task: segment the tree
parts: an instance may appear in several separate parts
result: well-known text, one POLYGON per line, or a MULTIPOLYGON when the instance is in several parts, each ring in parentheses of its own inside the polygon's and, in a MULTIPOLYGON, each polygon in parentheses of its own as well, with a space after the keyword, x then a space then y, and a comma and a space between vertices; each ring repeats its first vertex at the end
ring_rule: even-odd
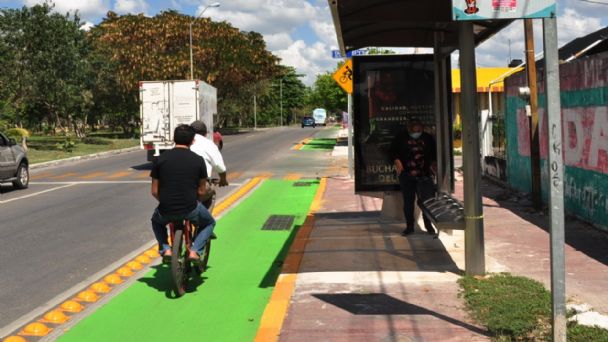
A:
POLYGON ((347 93, 332 79, 332 73, 318 74, 313 86, 312 91, 309 97, 308 102, 311 106, 323 108, 332 113, 340 113, 347 110, 347 93))
POLYGON ((218 109, 221 120, 232 122, 242 122, 249 110, 251 101, 243 101, 247 98, 251 99, 258 86, 265 84, 275 76, 278 71, 277 65, 278 59, 267 50, 262 36, 255 32, 243 32, 225 22, 213 22, 206 18, 198 19, 171 11, 165 11, 152 18, 141 15, 128 15, 120 16, 112 12, 97 26, 90 30, 90 39, 95 51, 95 63, 103 66, 105 71, 98 80, 99 89, 95 94, 98 111, 106 111, 113 108, 115 113, 123 113, 121 121, 137 121, 138 91, 138 81, 184 79, 190 78, 189 37, 189 26, 192 20, 194 72, 194 77, 206 81, 218 89, 218 109), (111 93, 119 91, 120 96, 111 93))
POLYGON ((84 33, 80 28, 82 24, 77 14, 72 15, 68 13, 64 15, 52 12, 53 5, 48 2, 28 8, 14 9, 3 9, 0 18, 0 50, 11 50, 0 59, 3 72, 0 77, 3 91, 0 95, 5 108, 13 113, 12 123, 35 125, 45 122, 57 127, 67 133, 72 129, 78 136, 83 133, 82 127, 92 100, 87 81, 90 71, 86 57, 88 50, 84 33))

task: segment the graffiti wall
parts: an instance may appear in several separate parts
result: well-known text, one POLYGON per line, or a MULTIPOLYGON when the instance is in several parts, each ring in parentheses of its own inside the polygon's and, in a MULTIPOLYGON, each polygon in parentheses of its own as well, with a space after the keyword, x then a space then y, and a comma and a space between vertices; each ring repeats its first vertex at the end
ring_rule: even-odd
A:
MULTIPOLYGON (((603 53, 560 66, 561 99, 564 146, 565 178, 565 205, 568 212, 597 225, 608 229, 608 53, 603 53)), ((518 87, 525 86, 526 77, 523 71, 505 80, 506 93, 507 176, 508 183, 515 188, 527 192, 531 191, 529 122, 525 109, 526 102, 518 97, 518 87)), ((544 89, 544 75, 541 67, 539 71, 538 87, 539 91, 539 114, 541 170, 543 198, 547 199, 547 172, 546 168, 547 148, 546 114, 545 109, 546 99, 544 89)))

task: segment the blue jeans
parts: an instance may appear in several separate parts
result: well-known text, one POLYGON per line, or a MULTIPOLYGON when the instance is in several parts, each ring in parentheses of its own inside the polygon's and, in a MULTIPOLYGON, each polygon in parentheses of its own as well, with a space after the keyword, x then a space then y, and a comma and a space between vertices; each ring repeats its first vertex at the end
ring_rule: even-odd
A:
POLYGON ((161 255, 167 250, 171 248, 168 242, 167 224, 170 222, 185 219, 198 226, 196 237, 192 245, 188 247, 200 254, 202 251, 207 241, 213 232, 216 222, 207 209, 200 203, 198 203, 196 208, 188 214, 181 217, 171 216, 163 216, 156 208, 151 219, 152 223, 152 228, 156 237, 161 255))

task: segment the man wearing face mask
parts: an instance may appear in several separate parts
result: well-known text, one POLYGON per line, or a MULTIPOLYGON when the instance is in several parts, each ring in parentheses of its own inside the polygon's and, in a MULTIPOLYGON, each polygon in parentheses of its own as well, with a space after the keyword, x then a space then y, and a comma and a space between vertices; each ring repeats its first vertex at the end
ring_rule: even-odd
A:
MULTIPOLYGON (((391 152, 399 180, 404 202, 404 214, 406 222, 406 227, 402 235, 408 235, 414 232, 415 221, 414 214, 414 206, 417 197, 418 205, 435 195, 435 186, 433 178, 436 171, 436 147, 435 142, 432 136, 424 131, 424 127, 421 121, 415 120, 409 121, 409 127, 408 131, 397 135, 392 144, 391 152)), ((424 226, 428 234, 437 236, 431 222, 427 217, 423 215, 424 226)))

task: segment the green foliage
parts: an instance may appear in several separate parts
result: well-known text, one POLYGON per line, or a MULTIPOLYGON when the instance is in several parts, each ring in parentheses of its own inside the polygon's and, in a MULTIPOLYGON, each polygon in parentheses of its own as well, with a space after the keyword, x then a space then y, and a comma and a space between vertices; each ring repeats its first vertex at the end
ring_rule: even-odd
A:
POLYGON ((86 94, 87 88, 86 79, 91 72, 87 60, 87 45, 84 32, 80 28, 82 24, 79 17, 68 13, 64 15, 53 12, 53 6, 49 1, 39 5, 17 9, 3 9, 0 18, 0 55, 1 83, 0 102, 5 104, 4 109, 12 113, 10 120, 15 123, 19 122, 31 126, 46 122, 50 122, 67 132, 68 127, 76 127, 86 118, 86 110, 90 104, 90 98, 86 94))
POLYGON ((11 128, 6 131, 6 135, 7 135, 10 137, 22 139, 20 138, 26 138, 30 136, 30 132, 28 130, 21 128, 11 128))
POLYGON ((495 274, 485 278, 463 277, 458 281, 462 288, 462 293, 468 307, 475 319, 487 327, 490 332, 496 336, 507 336, 514 340, 525 339, 532 335, 544 339, 550 331, 550 326, 547 330, 547 323, 551 313, 551 301, 550 294, 541 283, 524 277, 514 276, 507 274, 495 274))
POLYGON ((61 142, 57 144, 57 148, 65 152, 71 152, 73 151, 76 144, 69 136, 66 136, 64 140, 61 142))
POLYGON ((330 113, 336 114, 347 110, 347 94, 333 79, 331 73, 318 74, 312 89, 312 90, 308 95, 307 102, 311 111, 306 115, 311 115, 312 109, 317 108, 324 108, 330 113))
POLYGON ((595 326, 591 327, 580 325, 573 322, 568 324, 567 336, 567 340, 571 342, 586 342, 590 341, 599 342, 608 342, 608 330, 595 326))
POLYGON ((112 144, 112 141, 108 139, 97 137, 91 137, 89 136, 82 139, 81 138, 82 143, 93 145, 108 145, 112 144))
MULTIPOLYGON (((461 295, 465 300, 467 307, 477 321, 486 326, 496 341, 549 341, 551 336, 551 327, 550 323, 551 311, 551 299, 550 294, 541 283, 531 279, 507 274, 495 274, 483 278, 465 276, 458 281, 461 287, 461 295)), ((608 330, 597 327, 589 327, 580 325, 575 322, 569 322, 567 328, 568 340, 577 342, 596 341, 608 342, 608 330)))

